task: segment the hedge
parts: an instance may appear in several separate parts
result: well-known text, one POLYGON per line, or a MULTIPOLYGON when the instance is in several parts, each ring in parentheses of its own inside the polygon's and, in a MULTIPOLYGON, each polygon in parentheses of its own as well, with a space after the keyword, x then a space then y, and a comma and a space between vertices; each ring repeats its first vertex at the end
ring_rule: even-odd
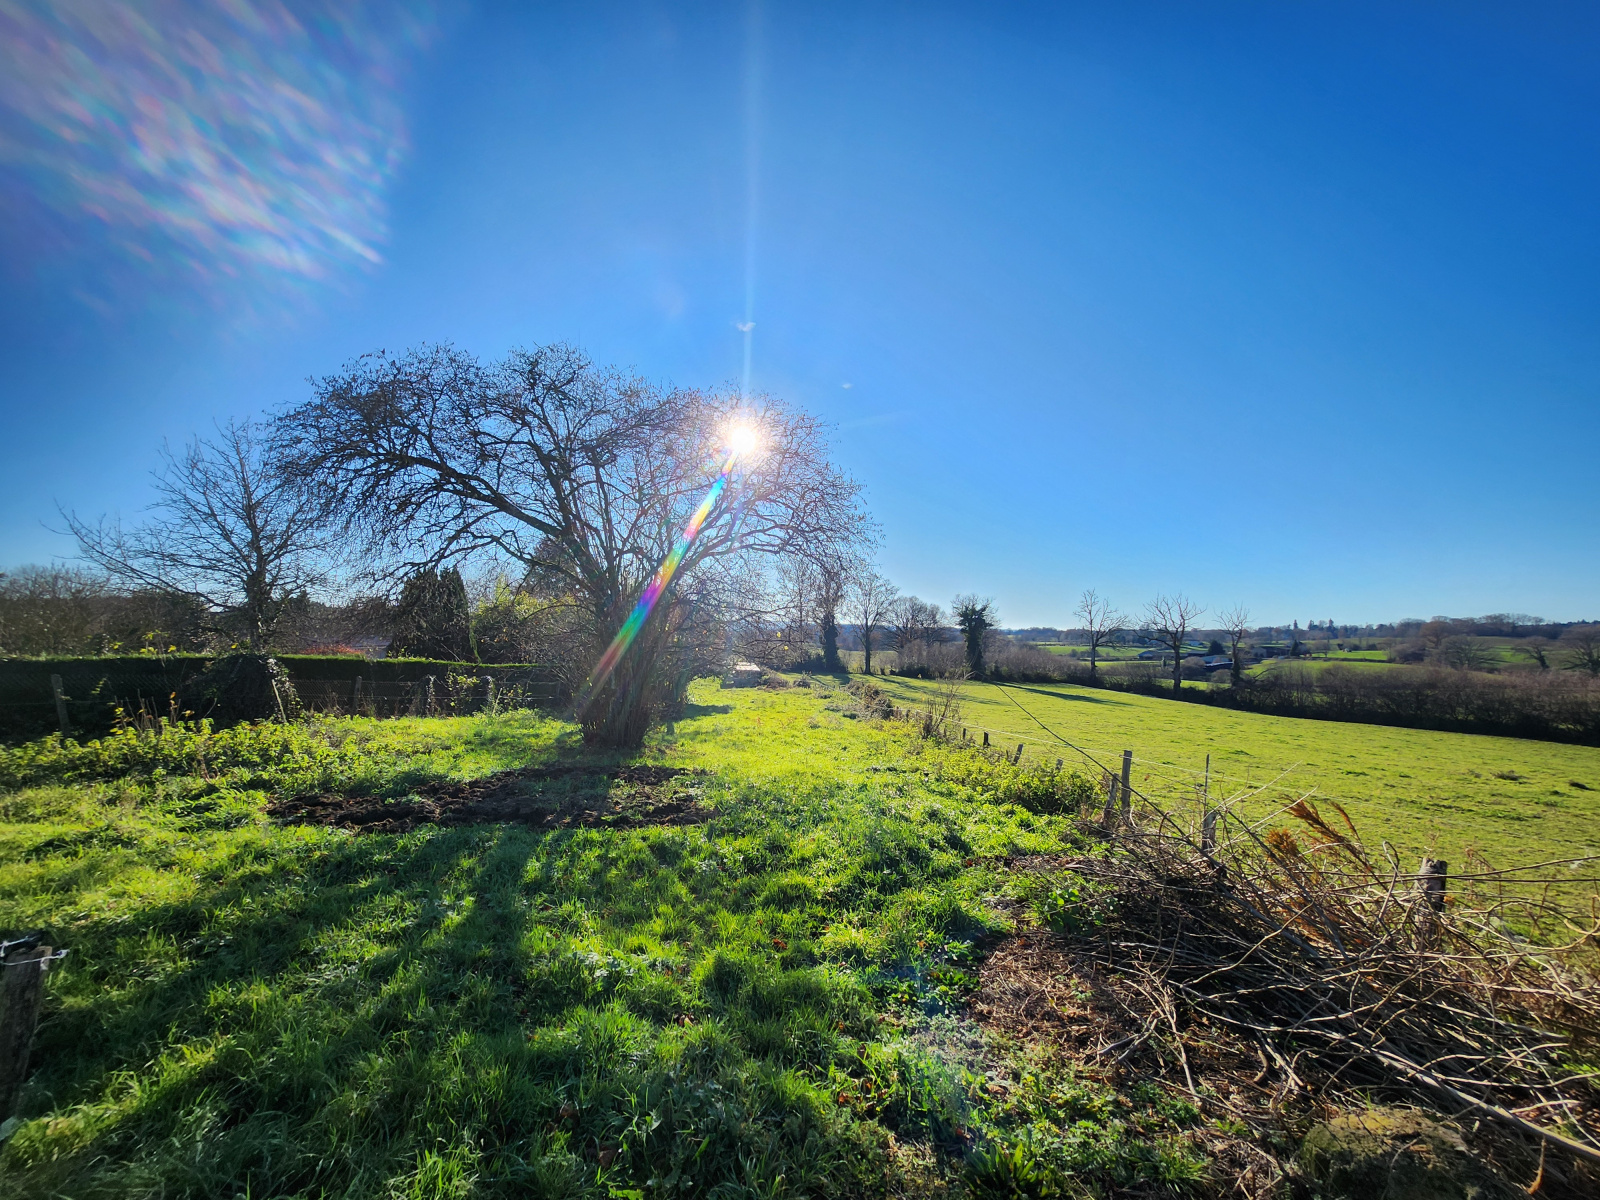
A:
MULTIPOLYGON (((191 706, 184 704, 185 688, 213 665, 216 656, 184 654, 0 660, 0 739, 29 740, 59 730, 51 677, 60 676, 73 732, 93 737, 111 730, 117 707, 130 714, 142 710, 165 716, 175 704, 180 714, 191 706)), ((308 684, 307 694, 326 694, 331 683, 354 692, 356 678, 362 679, 364 698, 398 692, 432 676, 441 684, 452 677, 494 678, 498 687, 516 685, 544 700, 557 699, 561 691, 553 673, 535 664, 487 664, 417 659, 370 660, 350 655, 279 655, 277 660, 295 685, 308 684)))

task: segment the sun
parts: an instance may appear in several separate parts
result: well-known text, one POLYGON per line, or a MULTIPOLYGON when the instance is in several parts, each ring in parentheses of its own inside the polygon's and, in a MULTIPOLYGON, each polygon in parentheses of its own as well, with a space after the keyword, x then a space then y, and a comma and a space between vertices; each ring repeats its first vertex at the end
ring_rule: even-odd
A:
POLYGON ((758 455, 763 445, 763 439, 760 430, 753 425, 741 422, 731 426, 727 433, 727 446, 732 456, 741 459, 748 459, 758 455))

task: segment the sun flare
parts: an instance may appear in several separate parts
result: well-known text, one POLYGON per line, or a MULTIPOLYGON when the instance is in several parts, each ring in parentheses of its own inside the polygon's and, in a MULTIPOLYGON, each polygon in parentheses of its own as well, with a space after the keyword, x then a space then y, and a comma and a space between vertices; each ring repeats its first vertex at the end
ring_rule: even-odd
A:
POLYGON ((727 434, 727 446, 731 455, 740 459, 748 459, 758 455, 763 445, 763 439, 759 429, 749 424, 739 423, 730 427, 727 434))

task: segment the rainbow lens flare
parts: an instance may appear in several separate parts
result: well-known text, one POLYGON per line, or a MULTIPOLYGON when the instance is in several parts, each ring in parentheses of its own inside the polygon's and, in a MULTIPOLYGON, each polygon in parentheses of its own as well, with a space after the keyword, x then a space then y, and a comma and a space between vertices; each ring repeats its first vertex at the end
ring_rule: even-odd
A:
POLYGON ((600 687, 613 671, 648 619, 656 604, 671 582, 689 549, 729 484, 734 467, 741 455, 748 456, 756 452, 759 446, 759 435, 752 429, 740 427, 730 433, 728 456, 718 476, 688 521, 682 533, 641 594, 636 604, 595 668, 589 686, 591 692, 600 687))

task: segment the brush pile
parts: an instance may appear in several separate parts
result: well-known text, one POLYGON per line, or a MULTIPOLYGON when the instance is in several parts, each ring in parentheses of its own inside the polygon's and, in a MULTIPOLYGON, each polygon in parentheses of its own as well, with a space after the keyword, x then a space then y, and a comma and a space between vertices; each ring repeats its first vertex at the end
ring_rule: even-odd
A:
POLYGON ((1596 925, 1581 928, 1551 897, 1551 884, 1581 882, 1556 863, 1518 871, 1471 870, 1446 882, 1442 862, 1405 872, 1391 850, 1369 853, 1341 809, 1341 829, 1303 798, 1281 810, 1277 824, 1247 821, 1236 808, 1213 809, 1197 833, 1162 811, 1137 812, 1108 833, 1104 852, 1071 863, 1075 883, 1046 915, 1057 929, 1070 934, 1071 956, 1085 972, 1116 984, 1110 990, 1134 1031, 1116 1058, 1149 1042, 1202 1101, 1189 1061, 1211 1034, 1254 1050, 1262 1069, 1253 1083, 1273 1088, 1275 1114, 1299 1096, 1321 1108, 1360 1107, 1376 1098, 1427 1105, 1471 1125, 1480 1124, 1539 1160, 1573 1181, 1600 1181, 1600 986, 1593 971, 1596 925))

